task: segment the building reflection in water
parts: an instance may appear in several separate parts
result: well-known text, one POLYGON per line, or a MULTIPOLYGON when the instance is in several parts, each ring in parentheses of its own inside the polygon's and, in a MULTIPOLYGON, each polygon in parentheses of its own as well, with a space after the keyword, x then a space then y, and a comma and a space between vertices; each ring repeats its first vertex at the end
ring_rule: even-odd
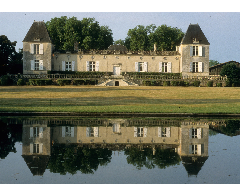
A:
POLYGON ((55 172, 65 174, 66 172, 75 173, 79 170, 84 173, 91 173, 98 168, 98 165, 105 165, 111 161, 112 151, 123 151, 127 158, 127 162, 140 168, 144 166, 151 168, 157 167, 162 168, 172 165, 183 163, 188 175, 197 175, 208 158, 208 149, 209 123, 202 121, 196 121, 192 122, 186 121, 150 119, 118 119, 108 120, 104 119, 98 120, 88 119, 81 119, 79 120, 25 120, 23 123, 23 129, 22 140, 23 144, 22 151, 22 156, 31 171, 33 175, 43 175, 46 169, 49 168, 51 172, 55 172), (71 167, 71 169, 65 169, 71 167))

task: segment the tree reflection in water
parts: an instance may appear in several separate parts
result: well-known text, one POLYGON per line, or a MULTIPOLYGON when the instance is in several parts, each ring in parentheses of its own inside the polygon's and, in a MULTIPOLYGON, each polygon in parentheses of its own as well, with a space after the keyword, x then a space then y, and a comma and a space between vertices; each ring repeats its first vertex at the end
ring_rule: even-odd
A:
POLYGON ((63 144, 61 144, 52 147, 52 152, 51 157, 48 164, 48 169, 50 169, 50 172, 57 173, 61 173, 59 174, 64 175, 67 173, 74 174, 78 171, 80 171, 85 174, 92 174, 97 170, 99 165, 101 166, 105 166, 112 161, 111 160, 112 151, 107 149, 97 148, 96 149, 85 147, 77 147, 77 145, 69 145, 67 146, 63 144))
POLYGON ((137 169, 140 169, 145 166, 146 168, 151 169, 155 168, 156 166, 161 169, 163 169, 167 167, 179 164, 181 160, 179 155, 175 151, 174 149, 166 149, 156 148, 156 151, 154 156, 153 154, 153 150, 149 148, 140 149, 135 147, 131 147, 125 150, 125 155, 127 155, 127 163, 136 166, 137 169))

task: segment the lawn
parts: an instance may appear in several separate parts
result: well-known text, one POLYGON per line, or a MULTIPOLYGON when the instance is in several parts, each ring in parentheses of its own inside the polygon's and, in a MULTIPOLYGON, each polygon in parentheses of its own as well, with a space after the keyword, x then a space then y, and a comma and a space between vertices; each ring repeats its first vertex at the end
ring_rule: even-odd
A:
POLYGON ((56 86, 0 86, 0 111, 3 112, 53 112, 127 112, 150 113, 240 113, 240 88, 214 87, 162 87, 164 86, 154 87, 143 86, 137 87, 107 87, 85 86, 64 86, 62 87, 56 86))

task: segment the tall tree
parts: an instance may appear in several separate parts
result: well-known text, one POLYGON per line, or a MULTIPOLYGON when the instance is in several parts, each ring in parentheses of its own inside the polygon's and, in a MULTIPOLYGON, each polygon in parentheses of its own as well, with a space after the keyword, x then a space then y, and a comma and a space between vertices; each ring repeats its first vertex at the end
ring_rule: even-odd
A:
POLYGON ((129 47, 130 47, 129 49, 134 51, 141 50, 147 50, 149 42, 148 36, 148 32, 146 28, 142 25, 138 25, 133 29, 129 29, 128 34, 127 33, 128 37, 125 39, 129 39, 130 44, 129 47))
POLYGON ((1 35, 0 38, 0 75, 4 75, 7 73, 13 73, 18 72, 16 73, 21 73, 22 69, 22 54, 21 50, 18 54, 15 50, 16 42, 11 42, 5 35, 1 35))
POLYGON ((128 34, 128 35, 125 40, 125 45, 128 49, 133 50, 153 50, 154 48, 154 44, 158 45, 157 46, 157 50, 162 51, 172 51, 176 50, 176 46, 180 45, 180 43, 184 35, 184 34, 181 30, 181 29, 171 27, 166 25, 162 25, 157 27, 153 24, 150 25, 145 27, 141 25, 139 25, 133 29, 129 29, 128 34))
POLYGON ((51 38, 55 46, 56 50, 74 50, 74 43, 78 43, 80 49, 87 49, 85 50, 94 49, 107 49, 113 42, 112 31, 106 26, 100 26, 98 22, 93 18, 84 18, 78 21, 76 17, 68 18, 65 15, 60 18, 54 18, 47 22, 46 23, 47 28, 51 38))

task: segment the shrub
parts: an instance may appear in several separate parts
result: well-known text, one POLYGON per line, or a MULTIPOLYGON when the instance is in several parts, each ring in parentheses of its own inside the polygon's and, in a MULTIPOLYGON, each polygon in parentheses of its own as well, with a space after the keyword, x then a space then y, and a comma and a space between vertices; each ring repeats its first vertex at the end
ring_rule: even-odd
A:
POLYGON ((171 86, 179 86, 179 81, 171 81, 171 86))
POLYGON ((193 84, 193 86, 198 87, 200 86, 200 81, 196 80, 198 81, 194 81, 193 84))
POLYGON ((184 86, 190 86, 190 83, 188 82, 184 82, 184 86))
POLYGON ((22 79, 18 79, 17 84, 18 86, 22 86, 25 85, 25 81, 22 79))
POLYGON ((211 80, 207 82, 207 87, 213 87, 213 81, 211 80))
POLYGON ((35 85, 39 86, 50 85, 52 84, 52 80, 46 79, 29 79, 29 80, 28 84, 30 85, 37 86, 35 85))
POLYGON ((216 86, 218 87, 222 87, 222 83, 217 83, 216 86))
POLYGON ((164 81, 163 84, 163 86, 170 86, 170 81, 164 81))
POLYGON ((66 85, 70 85, 71 84, 71 80, 62 79, 58 79, 57 82, 58 85, 62 86, 66 85))
POLYGON ((29 85, 36 85, 35 82, 35 80, 33 79, 29 79, 29 85))
POLYGON ((1 78, 1 85, 5 86, 12 85, 12 81, 9 76, 5 75, 1 78))

